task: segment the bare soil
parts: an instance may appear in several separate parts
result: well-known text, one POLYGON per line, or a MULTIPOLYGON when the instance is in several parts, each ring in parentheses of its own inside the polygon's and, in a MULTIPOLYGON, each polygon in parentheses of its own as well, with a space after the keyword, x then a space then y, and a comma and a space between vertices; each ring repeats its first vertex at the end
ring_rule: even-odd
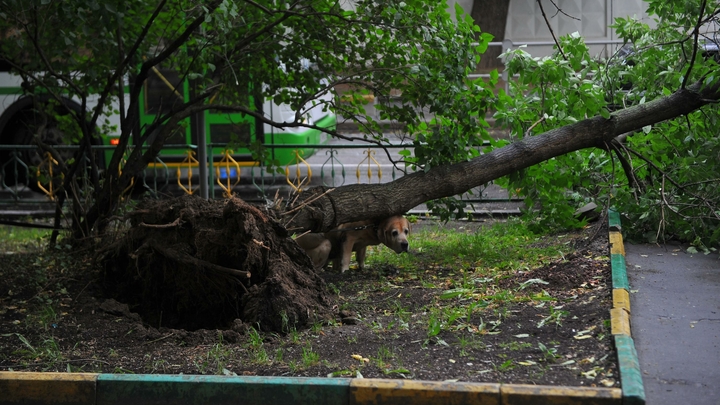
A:
MULTIPOLYGON (((153 210, 154 221, 146 214, 136 217, 130 237, 82 251, 26 249, 22 252, 7 252, 0 243, 0 370, 289 376, 392 378, 517 383, 569 386, 619 386, 615 352, 609 329, 611 286, 608 234, 602 223, 577 232, 547 237, 546 244, 559 238, 578 247, 576 252, 539 268, 519 270, 514 277, 481 281, 493 284, 497 295, 521 289, 532 292, 534 299, 518 302, 510 296, 441 298, 443 293, 458 287, 452 281, 461 269, 436 268, 410 273, 386 264, 342 273, 308 271, 308 260, 276 225, 261 220, 266 214, 238 203, 228 209, 176 206, 173 216, 166 217, 153 210), (254 260, 249 245, 261 261, 241 268, 262 277, 251 282, 223 271, 234 260, 254 260), (175 218, 205 232, 201 238, 196 231, 181 237, 177 227, 160 228, 146 225, 172 224, 175 218), (203 243, 222 257, 219 261, 192 250, 203 243), (176 288, 164 291, 146 280, 161 276, 176 288), (193 266, 205 269, 203 276, 189 282, 184 290, 176 286, 191 278, 193 266), (212 247, 230 237, 240 253, 212 247), (221 268, 194 263, 189 257, 205 259, 221 268), (474 308, 461 315, 450 311, 470 307, 474 308), (276 271, 289 276, 279 281, 276 271), (227 233, 216 233, 222 228, 233 228, 227 233), (267 236, 271 227, 278 238, 267 236), (298 285, 302 291, 287 293, 298 285), (173 311, 183 306, 191 311, 173 311), (240 214, 246 217, 231 224, 240 214), (185 242, 195 237, 192 247, 185 242)), ((450 222, 444 225, 480 233, 487 223, 450 222)))

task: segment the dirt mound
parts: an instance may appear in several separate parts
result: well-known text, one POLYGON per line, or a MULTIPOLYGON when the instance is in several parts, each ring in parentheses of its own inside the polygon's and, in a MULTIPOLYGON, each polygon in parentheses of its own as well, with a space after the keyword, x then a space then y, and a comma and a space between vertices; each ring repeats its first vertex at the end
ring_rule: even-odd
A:
POLYGON ((107 296, 128 304, 131 310, 140 314, 148 325, 188 329, 228 327, 235 319, 258 325, 264 330, 281 332, 290 327, 301 327, 318 319, 328 319, 332 304, 323 280, 313 271, 311 262, 298 245, 289 238, 287 231, 265 212, 236 198, 223 201, 209 201, 191 195, 169 200, 148 200, 141 203, 129 215, 132 227, 118 240, 102 250, 102 264, 101 283, 107 296))

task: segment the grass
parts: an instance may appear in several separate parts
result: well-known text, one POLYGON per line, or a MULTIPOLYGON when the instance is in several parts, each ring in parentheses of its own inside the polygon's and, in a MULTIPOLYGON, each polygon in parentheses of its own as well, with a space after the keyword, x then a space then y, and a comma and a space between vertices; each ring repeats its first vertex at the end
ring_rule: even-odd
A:
MULTIPOLYGON (((415 280, 421 287, 434 290, 435 299, 432 304, 419 308, 395 298, 389 301, 381 319, 373 320, 367 324, 381 339, 399 331, 419 328, 425 336, 423 347, 432 344, 460 347, 460 356, 488 347, 482 336, 497 334, 501 324, 512 322, 508 309, 510 304, 527 301, 538 303, 537 308, 543 308, 544 316, 538 319, 537 327, 560 326, 569 315, 556 300, 544 291, 536 291, 547 282, 534 278, 513 287, 501 288, 496 281, 515 276, 519 270, 531 269, 555 260, 563 260, 573 249, 559 237, 535 234, 521 221, 512 219, 480 230, 456 230, 433 225, 423 227, 411 235, 412 253, 398 255, 384 247, 375 247, 367 259, 369 269, 397 269, 392 276, 381 275, 353 298, 353 302, 373 301, 375 292, 391 296, 393 289, 404 280, 415 280), (459 333, 448 339, 443 332, 459 333)), ((320 356, 305 337, 319 336, 330 326, 318 320, 306 331, 299 331, 287 323, 287 317, 283 315, 283 330, 287 336, 286 344, 279 348, 269 349, 272 339, 266 341, 257 328, 249 328, 243 346, 249 355, 248 360, 254 365, 283 364, 293 373, 322 363, 320 356)), ((54 301, 41 301, 27 320, 40 323, 46 333, 33 343, 19 335, 25 360, 38 359, 50 364, 64 361, 50 332, 60 317, 54 301)), ((24 249, 43 247, 50 232, 24 228, 0 227, 0 251, 18 252, 24 249)), ((228 374, 227 368, 240 354, 221 342, 207 348, 195 363, 202 373, 228 374)), ((402 377, 411 373, 398 362, 392 346, 386 345, 378 350, 370 365, 379 368, 387 375, 402 377)), ((540 362, 551 363, 557 360, 557 350, 550 342, 547 346, 541 344, 532 348, 540 362)), ((53 251, 55 255, 38 257, 38 268, 67 268, 64 257, 53 251)), ((165 361, 149 356, 145 361, 145 369, 151 372, 165 372, 170 365, 165 361)), ((514 351, 531 349, 529 342, 516 341, 499 345, 502 350, 514 351)), ((518 366, 512 361, 501 357, 492 367, 499 372, 508 372, 518 366)), ((356 376, 367 364, 361 361, 358 365, 333 372, 338 376, 356 376)), ((357 336, 347 336, 347 345, 352 346, 358 343, 357 336)), ((331 284, 332 293, 339 295, 338 287, 331 284)), ((342 306, 353 310, 354 304, 347 302, 342 306)), ((54 289, 62 291, 52 283, 54 289)))
POLYGON ((397 255, 389 249, 382 247, 373 247, 373 254, 368 254, 367 261, 368 265, 379 264, 389 264, 401 269, 412 271, 431 268, 447 268, 462 269, 465 274, 465 283, 475 283, 477 277, 476 270, 485 269, 502 273, 536 267, 552 259, 563 257, 572 250, 569 246, 556 245, 542 246, 544 235, 534 234, 527 225, 518 219, 511 219, 503 223, 497 223, 478 232, 468 232, 461 230, 446 229, 441 226, 427 227, 411 234, 411 247, 414 253, 397 255))
POLYGON ((43 248, 47 246, 47 242, 51 232, 50 230, 0 225, 0 252, 24 252, 30 250, 35 250, 38 248, 43 248))
MULTIPOLYGON (((568 313, 556 305, 555 299, 544 291, 540 293, 530 293, 529 286, 548 284, 544 280, 533 279, 511 288, 499 288, 497 281, 516 276, 517 272, 539 267, 552 261, 561 261, 574 250, 560 235, 552 238, 534 233, 525 222, 513 218, 484 228, 449 229, 439 225, 422 227, 411 235, 412 253, 399 255, 382 246, 374 247, 372 253, 367 256, 368 267, 375 265, 380 269, 393 268, 399 270, 392 282, 400 282, 403 278, 419 280, 423 287, 440 290, 433 305, 421 310, 425 315, 420 324, 426 331, 426 343, 444 343, 439 334, 444 331, 474 330, 484 334, 494 334, 508 316, 507 309, 510 304, 529 301, 543 303, 547 301, 549 314, 538 323, 539 327, 550 324, 560 325, 568 313)), ((395 327, 396 323, 406 328, 410 327, 409 321, 413 311, 396 302, 387 315, 393 319, 391 326, 395 327)), ((376 331, 383 330, 382 325, 376 322, 372 324, 376 331)), ((382 283, 381 275, 380 291, 393 283, 382 283)), ((501 365, 500 369, 511 367, 501 365)))
POLYGON ((320 362, 320 355, 312 350, 312 345, 308 344, 302 348, 302 364, 304 368, 308 368, 314 366, 320 362))

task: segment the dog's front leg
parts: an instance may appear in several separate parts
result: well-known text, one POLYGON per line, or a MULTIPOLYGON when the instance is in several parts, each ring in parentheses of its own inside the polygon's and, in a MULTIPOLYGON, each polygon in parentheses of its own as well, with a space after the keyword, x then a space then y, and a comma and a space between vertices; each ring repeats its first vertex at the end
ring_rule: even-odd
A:
POLYGON ((341 254, 339 258, 334 261, 333 266, 335 271, 338 271, 338 260, 340 265, 340 269, 339 270, 341 273, 349 269, 353 246, 355 242, 355 238, 349 236, 342 242, 341 249, 341 254))
POLYGON ((368 246, 363 246, 356 250, 356 258, 358 265, 358 269, 362 271, 364 268, 364 263, 366 255, 367 247, 368 246))

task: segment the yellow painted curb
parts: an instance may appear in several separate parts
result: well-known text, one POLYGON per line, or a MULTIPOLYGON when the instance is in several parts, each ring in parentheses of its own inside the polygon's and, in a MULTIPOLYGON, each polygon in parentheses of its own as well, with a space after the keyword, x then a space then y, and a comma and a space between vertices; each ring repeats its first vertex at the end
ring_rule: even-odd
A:
POLYGON ((621 232, 609 232, 609 239, 611 246, 611 254, 619 254, 625 256, 624 244, 621 232))
POLYGON ((44 404, 67 404, 90 405, 95 404, 97 374, 91 373, 51 373, 29 372, 0 372, 0 404, 29 404, 33 403, 44 404))
POLYGON ((612 335, 624 335, 631 336, 630 321, 629 313, 623 308, 612 308, 611 311, 611 331, 612 335))
POLYGON ((630 299, 629 294, 627 290, 623 288, 617 288, 613 290, 613 308, 621 308, 625 309, 629 313, 631 313, 630 304, 630 299))
POLYGON ((502 385, 500 389, 502 405, 525 405, 529 404, 538 405, 568 405, 572 404, 595 405, 617 405, 621 404, 622 398, 622 390, 618 388, 562 387, 557 387, 526 385, 502 385))
POLYGON ((494 383, 433 382, 427 381, 393 380, 375 379, 353 379, 350 384, 349 404, 381 404, 386 405, 401 404, 426 405, 449 404, 490 405, 500 405, 499 396, 500 384, 494 383))

